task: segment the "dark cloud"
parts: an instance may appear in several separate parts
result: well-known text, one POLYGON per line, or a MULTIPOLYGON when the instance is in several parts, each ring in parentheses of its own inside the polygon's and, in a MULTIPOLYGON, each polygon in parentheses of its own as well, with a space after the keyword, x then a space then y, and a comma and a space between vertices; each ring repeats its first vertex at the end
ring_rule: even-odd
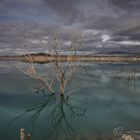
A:
POLYGON ((67 0, 43 0, 46 4, 46 5, 50 7, 54 10, 55 10, 56 13, 61 16, 65 19, 70 22, 73 22, 81 18, 82 17, 82 13, 80 13, 80 10, 76 7, 78 3, 77 1, 67 0))
POLYGON ((138 0, 108 0, 109 2, 113 4, 113 5, 123 9, 130 10, 137 10, 137 7, 138 9, 140 5, 140 1, 138 0))
POLYGON ((114 27, 116 24, 117 19, 110 17, 103 17, 97 18, 96 16, 96 21, 93 17, 93 19, 89 20, 83 24, 84 27, 90 29, 90 28, 95 29, 104 29, 111 30, 113 27, 114 29, 114 27))
MULTIPOLYGON (((49 37, 53 36, 56 31, 58 31, 60 40, 68 45, 75 31, 80 37, 80 33, 84 33, 89 34, 84 39, 84 48, 90 49, 98 47, 97 49, 104 47, 104 46, 112 48, 119 47, 121 43, 115 43, 113 42, 129 41, 128 43, 126 42, 122 43, 123 45, 132 44, 132 43, 136 44, 134 41, 140 40, 139 36, 140 34, 140 21, 138 17, 140 16, 140 0, 29 0, 4 0, 0 0, 0 22, 5 21, 10 22, 9 17, 13 21, 21 20, 21 22, 25 21, 29 21, 30 23, 35 22, 39 23, 39 25, 33 25, 26 23, 21 25, 13 23, 19 28, 14 27, 16 28, 11 31, 11 35, 7 30, 7 34, 0 33, 1 39, 0 39, 3 44, 5 43, 4 47, 9 45, 18 48, 21 41, 16 39, 18 32, 22 32, 19 27, 24 27, 27 31, 26 35, 28 35, 29 40, 28 42, 32 41, 34 43, 30 46, 37 46, 37 41, 34 35, 42 37, 49 37), (102 45, 104 42, 102 38, 104 36, 108 36, 111 38, 113 43, 106 41, 106 45, 102 45), (14 38, 13 30, 16 30, 14 38), (10 38, 8 43, 7 38, 10 38), (15 42, 18 44, 13 44, 15 42)), ((5 30, 0 24, 2 32, 6 32, 6 28, 5 30)), ((7 25, 9 27, 11 26, 7 25)))
POLYGON ((63 21, 72 24, 76 22, 80 22, 81 24, 86 23, 90 25, 88 26, 93 26, 101 28, 109 28, 117 24, 115 23, 119 23, 119 20, 124 21, 121 19, 123 19, 127 16, 131 17, 135 15, 134 14, 138 14, 139 15, 137 12, 139 9, 140 5, 140 1, 138 0, 85 0, 87 1, 81 0, 57 0, 42 0, 45 2, 46 6, 52 9, 56 12, 59 17, 63 17, 63 21), (128 11, 133 11, 133 14, 131 14, 130 12, 128 16, 127 10, 128 11))

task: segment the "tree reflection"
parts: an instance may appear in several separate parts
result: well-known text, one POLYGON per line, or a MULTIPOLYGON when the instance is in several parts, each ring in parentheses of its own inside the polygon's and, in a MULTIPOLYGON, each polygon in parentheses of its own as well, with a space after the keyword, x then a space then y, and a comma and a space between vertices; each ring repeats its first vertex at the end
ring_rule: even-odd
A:
POLYGON ((49 113, 47 120, 48 121, 49 119, 50 125, 51 123, 50 128, 46 128, 48 129, 47 134, 48 135, 44 136, 44 139, 55 139, 60 140, 58 139, 64 140, 62 139, 72 140, 76 139, 76 134, 77 136, 75 125, 73 124, 75 120, 77 121, 79 117, 85 116, 86 110, 81 107, 73 104, 73 100, 71 96, 65 95, 59 96, 59 99, 53 94, 46 95, 42 94, 43 96, 43 101, 25 110, 25 112, 19 116, 15 118, 12 122, 12 123, 24 117, 29 115, 30 116, 28 122, 29 120, 29 124, 31 124, 31 128, 30 131, 32 135, 34 133, 34 129, 37 127, 36 124, 37 121, 42 112, 47 110, 47 113, 49 113), (49 110, 46 109, 50 108, 49 109, 49 110), (50 106, 51 104, 51 108, 50 106))
MULTIPOLYGON (((74 139, 76 135, 76 132, 73 126, 72 121, 75 117, 79 117, 84 115, 86 111, 87 110, 83 109, 80 107, 75 106, 70 104, 70 98, 66 97, 66 99, 64 96, 60 96, 60 101, 58 103, 54 108, 49 117, 51 121, 52 125, 51 132, 50 130, 50 135, 51 137, 53 133, 53 137, 56 137, 58 140, 58 136, 64 136, 64 134, 67 138, 68 139, 74 139)), ((62 138, 63 137, 59 138, 62 139, 62 138)))

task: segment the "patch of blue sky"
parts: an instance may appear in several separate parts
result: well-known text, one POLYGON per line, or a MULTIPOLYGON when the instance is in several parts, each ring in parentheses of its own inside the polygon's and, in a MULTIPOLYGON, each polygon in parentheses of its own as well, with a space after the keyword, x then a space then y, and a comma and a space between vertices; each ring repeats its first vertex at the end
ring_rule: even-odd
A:
POLYGON ((16 20, 20 20, 22 18, 16 17, 14 17, 6 15, 0 15, 0 21, 9 21, 16 20))
POLYGON ((2 3, 1 2, 0 9, 0 20, 17 20, 19 19, 27 21, 31 21, 43 24, 59 25, 61 24, 62 26, 63 22, 62 19, 50 8, 43 3, 43 2, 38 0, 32 1, 33 0, 29 1, 25 0, 26 1, 18 0, 8 0, 2 3))

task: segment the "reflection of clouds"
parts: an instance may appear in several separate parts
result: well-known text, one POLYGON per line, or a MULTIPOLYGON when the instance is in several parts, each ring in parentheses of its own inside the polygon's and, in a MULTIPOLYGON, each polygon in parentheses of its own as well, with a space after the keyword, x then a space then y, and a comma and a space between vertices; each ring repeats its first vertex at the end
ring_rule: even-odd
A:
POLYGON ((101 82, 104 83, 109 83, 110 82, 110 78, 104 75, 101 75, 101 82))
MULTIPOLYGON (((122 73, 122 69, 121 68, 125 65, 115 65, 103 64, 99 65, 94 63, 85 63, 85 65, 87 69, 87 73, 85 72, 78 74, 81 76, 82 80, 83 83, 77 82, 78 81, 71 83, 76 86, 79 84, 82 88, 83 85, 89 81, 88 86, 90 86, 79 91, 78 90, 78 94, 73 94, 73 99, 77 99, 81 102, 84 102, 88 110, 87 111, 86 119, 83 127, 80 128, 85 132, 83 133, 89 135, 94 133, 92 132, 97 130, 97 131, 112 130, 112 126, 114 125, 118 125, 121 120, 129 122, 129 125, 133 126, 135 121, 135 123, 140 120, 139 119, 140 112, 139 111, 140 102, 139 101, 139 89, 140 85, 136 90, 131 90, 125 87, 121 87, 115 83, 116 85, 112 87, 114 81, 110 81, 108 81, 108 77, 111 80, 111 77, 118 74, 119 71, 120 75, 122 73), (109 82, 109 85, 105 84, 109 82), (93 84, 96 83, 96 85, 93 84), (103 121, 106 120, 106 122, 103 121)), ((17 101, 18 101, 20 105, 24 105, 30 102, 34 104, 35 99, 31 98, 29 99, 29 95, 28 94, 25 98, 21 97, 20 95, 19 98, 15 97, 17 96, 13 96, 13 103, 15 103, 15 108, 17 108, 17 101)), ((48 116, 48 112, 44 111, 40 116, 41 116, 39 120, 38 121, 40 125, 41 129, 46 124, 47 126, 45 127, 49 127, 48 122, 47 120, 46 122, 46 113, 48 116), (41 122, 41 125, 39 121, 43 118, 43 115, 45 119, 41 122)), ((8 103, 13 112, 13 118, 17 115, 21 113, 17 111, 17 109, 14 110, 10 103, 11 99, 12 98, 9 98, 8 103)), ((138 76, 139 74, 139 66, 137 65, 130 65, 130 67, 132 67, 137 70, 138 76)), ((10 113, 5 113, 1 112, 1 114, 3 114, 9 117, 11 115, 10 110, 9 110, 4 109, 10 113)), ((9 78, 8 81, 11 80, 15 82, 15 78, 9 78)), ((19 63, 18 65, 24 67, 22 66, 26 63, 19 63)), ((75 125, 78 126, 78 121, 81 119, 76 119, 79 120, 75 122, 75 125)), ((41 131, 43 134, 49 132, 47 131, 43 132, 41 131)), ((49 105, 48 111, 52 110, 51 109, 49 105)), ((22 88, 20 88, 20 90, 19 91, 18 89, 19 95, 22 88)), ((5 104, 4 100, 1 98, 2 102, 5 104)), ((33 113, 29 113, 28 118, 33 113)), ((36 100, 38 104, 38 95, 36 100)), ((23 124, 24 121, 18 121, 23 124)), ((58 113, 60 112, 56 112, 55 116, 57 116, 57 113, 60 114, 58 113)), ((42 64, 38 66, 42 68, 42 64)), ((9 66, 9 62, 6 64, 9 66)), ((15 74, 18 71, 14 71, 15 74)), ((63 106, 60 105, 58 108, 63 106)), ((51 65, 45 64, 46 65, 50 66, 51 65)), ((134 125, 138 127, 139 127, 138 125, 134 125)), ((18 82, 19 85, 19 79, 17 82, 18 82)), ((46 102, 43 99, 44 103, 46 102)), ((6 96, 5 99, 7 99, 6 96)), ((74 105, 73 103, 72 106, 74 105)), ((79 106, 82 107, 84 106, 79 106)), ((52 122, 51 125, 52 127, 52 122)))
MULTIPOLYGON (((112 88, 116 87, 114 88, 122 89, 119 91, 125 91, 129 90, 128 94, 129 93, 131 92, 138 93, 140 84, 140 73, 139 66, 137 65, 129 66, 126 64, 120 64, 122 65, 117 64, 109 65, 110 64, 92 65, 87 63, 85 66, 85 71, 83 71, 82 70, 81 75, 78 75, 78 77, 80 80, 82 85, 86 85, 86 87, 91 88, 103 88, 103 89, 108 87, 112 89, 112 88), (128 67, 131 69, 126 69, 124 68, 128 67), (84 72, 87 74, 85 76, 84 72)), ((84 68, 84 64, 82 64, 83 66, 84 68)))

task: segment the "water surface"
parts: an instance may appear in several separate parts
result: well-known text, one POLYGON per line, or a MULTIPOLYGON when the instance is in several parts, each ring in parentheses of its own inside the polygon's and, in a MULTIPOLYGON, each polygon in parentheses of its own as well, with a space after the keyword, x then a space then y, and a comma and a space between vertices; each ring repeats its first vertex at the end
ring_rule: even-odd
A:
MULTIPOLYGON (((73 78, 69 84, 66 89, 66 94, 63 99, 57 96, 53 96, 48 91, 36 93, 33 92, 36 87, 41 83, 25 75, 22 70, 27 68, 30 64, 19 62, 0 62, 0 138, 4 140, 18 140, 19 136, 20 128, 25 128, 26 132, 31 132, 31 140, 40 140, 47 139, 52 140, 56 139, 60 140, 67 139, 99 139, 97 138, 106 139, 116 137, 113 133, 114 128, 121 127, 131 130, 140 130, 139 122, 140 120, 140 76, 140 65, 136 64, 104 64, 88 63, 80 64, 83 66, 75 72, 73 78), (69 97, 67 96, 70 91, 76 91, 69 97)), ((51 67, 51 64, 47 63, 48 64, 35 64, 39 72, 45 75, 46 69, 51 67)))

